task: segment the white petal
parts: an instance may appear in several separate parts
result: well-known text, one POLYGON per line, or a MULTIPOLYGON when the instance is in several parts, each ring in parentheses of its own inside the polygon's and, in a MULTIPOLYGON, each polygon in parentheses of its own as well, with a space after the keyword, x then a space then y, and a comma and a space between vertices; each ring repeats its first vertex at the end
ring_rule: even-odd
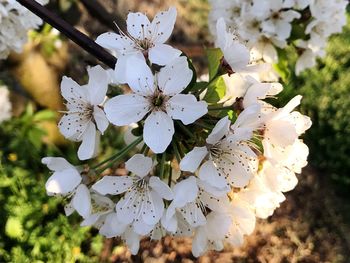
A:
POLYGON ((116 57, 117 55, 118 60, 123 56, 127 55, 128 54, 136 52, 135 45, 135 44, 129 37, 120 35, 115 33, 108 32, 103 34, 102 34, 96 39, 96 43, 107 49, 111 50, 116 52, 116 57))
POLYGON ((98 105, 102 103, 103 102, 107 92, 109 79, 107 73, 101 66, 97 65, 98 66, 88 68, 89 81, 88 86, 88 91, 90 100, 89 100, 92 105, 98 105))
POLYGON ((128 176, 103 176, 103 178, 95 183, 92 187, 92 189, 103 195, 110 194, 115 195, 120 194, 125 192, 132 186, 133 182, 133 181, 132 177, 128 176))
POLYGON ((94 119, 96 123, 98 130, 103 134, 107 128, 109 124, 108 120, 103 110, 97 106, 94 106, 94 111, 93 113, 94 119))
POLYGON ((135 13, 129 13, 127 19, 126 24, 127 22, 127 29, 130 35, 135 38, 137 39, 141 39, 148 38, 149 36, 150 21, 149 20, 145 15, 139 12, 135 13))
POLYGON ((168 231, 172 233, 175 233, 177 231, 178 225, 177 219, 175 213, 174 215, 168 218, 166 217, 168 216, 163 216, 161 219, 161 223, 164 228, 168 231))
POLYGON ((151 188, 155 191, 163 198, 167 200, 172 200, 173 198, 173 194, 169 186, 159 179, 158 177, 152 176, 151 178, 150 176, 149 184, 151 188))
POLYGON ((109 238, 122 235, 122 234, 126 229, 127 225, 126 224, 122 224, 119 220, 118 222, 117 214, 115 213, 111 213, 109 214, 108 214, 103 225, 100 229, 99 233, 108 238, 109 238))
POLYGON ((275 145, 276 146, 286 147, 293 144, 298 137, 299 136, 293 124, 287 121, 281 120, 277 120, 268 123, 267 128, 265 132, 265 137, 269 139, 271 144, 275 145))
POLYGON ((138 253, 140 242, 141 236, 134 232, 131 228, 127 228, 127 229, 125 232, 124 237, 127 245, 130 250, 132 255, 136 255, 138 253))
POLYGON ((66 195, 72 192, 80 183, 82 179, 79 172, 74 168, 69 168, 64 170, 55 172, 48 180, 45 185, 46 190, 48 195, 60 194, 61 195, 66 195))
POLYGON ((181 51, 170 46, 166 44, 157 44, 149 50, 149 58, 152 63, 160 65, 166 65, 170 63, 176 58, 180 56, 182 52, 181 51))
POLYGON ((249 62, 250 56, 249 51, 246 46, 243 45, 239 43, 235 43, 223 50, 222 49, 224 56, 225 59, 231 67, 233 71, 238 72, 244 69, 245 69, 249 62))
POLYGON ((154 225, 159 221, 163 214, 164 210, 164 205, 163 200, 156 192, 152 191, 150 191, 148 203, 145 199, 144 204, 140 205, 145 209, 143 209, 141 214, 144 222, 149 225, 154 225))
POLYGON ((144 156, 143 154, 136 154, 128 160, 125 164, 125 168, 129 171, 133 173, 142 178, 143 177, 149 174, 153 166, 153 163, 152 158, 144 156))
POLYGON ((206 140, 207 143, 212 145, 216 143, 226 135, 229 131, 229 127, 231 123, 231 122, 228 117, 224 117, 217 123, 210 134, 206 140))
POLYGON ((91 122, 89 119, 85 118, 82 119, 79 115, 80 114, 70 114, 68 113, 63 116, 60 121, 58 125, 61 134, 66 138, 73 141, 81 141, 83 133, 85 132, 91 122))
POLYGON ((202 255, 206 252, 208 244, 208 242, 206 234, 205 227, 201 227, 196 230, 196 233, 193 239, 192 246, 192 252, 193 256, 198 257, 202 255))
POLYGON ((150 105, 147 99, 139 95, 135 94, 129 94, 125 95, 120 95, 113 98, 107 101, 104 108, 107 117, 110 122, 118 126, 128 125, 132 123, 140 121, 147 113, 150 105))
POLYGON ((277 51, 273 45, 269 43, 266 43, 264 47, 263 53, 263 57, 264 61, 271 64, 274 63, 278 61, 278 56, 277 51))
POLYGON ((208 161, 204 163, 201 167, 199 171, 199 178, 204 181, 205 181, 211 185, 218 188, 225 188, 227 184, 227 183, 224 176, 220 174, 219 173, 213 162, 214 161, 209 160, 208 161))
POLYGON ((186 179, 176 184, 173 189, 174 196, 174 200, 172 203, 173 205, 173 202, 176 207, 182 207, 186 205, 188 203, 192 202, 196 199, 198 192, 198 187, 196 182, 196 178, 193 176, 191 176, 186 179))
POLYGON ((144 96, 150 96, 154 94, 155 88, 154 77, 150 68, 146 63, 144 58, 139 55, 137 56, 128 56, 125 63, 125 78, 127 83, 134 92, 140 94, 144 96))
POLYGON ((137 200, 138 197, 136 192, 134 191, 130 191, 125 194, 125 196, 120 199, 116 205, 116 210, 118 218, 119 221, 125 224, 129 224, 133 222, 133 221, 137 216, 138 215, 141 204, 139 203, 135 203, 139 200, 137 200), (133 206, 135 205, 136 207, 133 206))
POLYGON ((193 72, 188 65, 187 57, 182 56, 173 60, 172 62, 161 69, 157 76, 159 88, 164 92, 164 94, 172 96, 177 94, 183 91, 188 85, 191 81, 193 76, 193 72))
POLYGON ((82 87, 73 80, 72 79, 65 76, 62 78, 61 85, 61 91, 62 95, 65 99, 67 102, 75 104, 74 102, 77 101, 88 101, 89 97, 88 93, 88 89, 84 86, 82 87))
POLYGON ((175 7, 170 7, 169 10, 165 11, 158 12, 154 18, 151 24, 151 28, 153 37, 156 43, 163 43, 168 40, 174 28, 175 23, 177 14, 176 9, 175 7))
POLYGON ((161 111, 153 111, 147 118, 145 121, 144 130, 144 141, 150 148, 154 153, 163 153, 167 148, 171 142, 174 132, 174 124, 172 119, 165 113, 161 111))
POLYGON ((136 233, 140 235, 148 235, 152 230, 154 226, 155 225, 150 225, 146 224, 142 221, 135 221, 133 224, 133 229, 135 232, 136 233))
POLYGON ((74 168, 74 166, 72 165, 67 161, 63 158, 59 157, 46 157, 41 160, 43 164, 47 165, 48 168, 53 171, 61 171, 65 169, 74 168))
POLYGON ((190 94, 177 94, 169 100, 166 108, 167 112, 172 119, 177 119, 182 121, 186 125, 191 124, 204 115, 208 112, 207 105, 206 101, 198 101, 194 95, 190 94))
POLYGON ((204 145, 204 147, 194 147, 194 149, 185 155, 185 157, 181 160, 180 164, 180 168, 182 171, 186 171, 194 173, 197 169, 202 161, 208 153, 207 149, 204 145))
POLYGON ((90 215, 81 222, 80 226, 91 226, 95 224, 99 218, 100 218, 101 214, 97 213, 95 214, 90 215))
POLYGON ((94 123, 90 122, 85 131, 82 138, 82 142, 78 150, 78 158, 81 160, 86 160, 91 158, 94 157, 97 152, 99 141, 98 136, 99 138, 100 134, 96 132, 96 128, 94 123))
POLYGON ((65 215, 68 216, 69 216, 74 213, 75 210, 72 205, 72 201, 70 202, 64 206, 65 215))
POLYGON ((84 218, 85 218, 90 215, 91 211, 91 201, 89 189, 83 184, 81 184, 77 189, 74 196, 72 200, 72 205, 79 214, 84 218))

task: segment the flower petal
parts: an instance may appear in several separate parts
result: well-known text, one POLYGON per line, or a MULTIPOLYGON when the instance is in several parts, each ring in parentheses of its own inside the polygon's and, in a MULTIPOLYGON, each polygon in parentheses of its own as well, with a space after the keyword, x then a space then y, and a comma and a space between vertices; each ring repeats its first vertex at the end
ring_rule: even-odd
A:
POLYGON ((87 127, 82 137, 82 142, 78 150, 78 158, 81 160, 85 160, 89 159, 93 157, 97 154, 97 149, 98 151, 100 133, 96 131, 96 127, 94 123, 90 122, 87 127))
POLYGON ((204 101, 198 101, 194 95, 190 94, 178 94, 173 97, 169 99, 168 103, 166 108, 167 112, 172 119, 177 119, 182 121, 186 125, 191 124, 204 115, 208 112, 208 104, 204 101))
POLYGON ((72 205, 79 214, 84 218, 85 218, 90 215, 91 211, 91 203, 90 192, 86 185, 82 184, 80 184, 76 191, 76 192, 73 198, 72 199, 72 205))
POLYGON ((194 173, 197 169, 202 161, 208 153, 207 149, 204 145, 204 147, 194 147, 194 149, 185 155, 185 157, 181 160, 180 164, 180 168, 182 171, 186 171, 194 173))
POLYGON ((97 105, 101 104, 104 100, 107 92, 109 79, 107 72, 100 66, 98 65, 94 67, 91 67, 87 69, 89 77, 88 88, 89 100, 92 105, 97 105))
POLYGON ((158 177, 152 176, 151 178, 150 176, 149 184, 151 188, 155 191, 163 198, 167 200, 172 200, 173 198, 173 194, 169 186, 159 179, 158 177))
POLYGON ((147 113, 149 110, 150 105, 147 99, 139 95, 135 94, 128 94, 126 95, 120 95, 113 98, 107 101, 104 108, 107 117, 110 122, 118 126, 128 125, 132 123, 140 121, 147 113))
POLYGON ((214 161, 209 160, 208 161, 204 163, 201 167, 199 171, 199 178, 204 181, 215 187, 220 188, 224 188, 228 185, 227 184, 225 177, 219 173, 213 162, 214 161))
POLYGON ((150 148, 154 153, 163 153, 167 148, 171 142, 174 132, 174 125, 173 121, 170 116, 165 113, 161 111, 153 111, 147 118, 145 121, 144 130, 144 141, 150 148))
POLYGON ((228 117, 225 117, 218 121, 218 122, 213 129, 206 140, 207 143, 213 145, 223 138, 229 131, 229 127, 231 123, 231 122, 228 117))
POLYGON ((159 88, 163 91, 165 95, 173 96, 183 91, 188 85, 191 81, 193 76, 193 72, 188 65, 187 57, 182 56, 175 59, 169 64, 168 64, 163 68, 159 71, 158 76, 157 75, 159 88))
POLYGON ((93 113, 94 119, 96 123, 98 130, 103 134, 104 132, 107 128, 109 124, 109 122, 104 111, 100 108, 98 106, 94 106, 94 111, 93 113))
POLYGON ((136 233, 140 235, 148 235, 152 230, 154 226, 155 225, 150 225, 146 224, 142 221, 135 221, 133 224, 133 229, 135 232, 136 233))
POLYGON ((122 233, 126 230, 127 226, 128 225, 121 223, 122 222, 118 221, 117 214, 115 213, 111 213, 109 214, 108 214, 103 225, 100 229, 99 233, 108 238, 109 238, 122 235, 122 233))
POLYGON ((148 38, 149 40, 149 34, 150 22, 146 15, 143 14, 139 12, 135 13, 129 13, 127 19, 126 24, 127 22, 127 29, 130 35, 135 38, 140 40, 143 39, 148 38))
POLYGON ((153 163, 152 158, 144 156, 143 154, 136 154, 128 160, 125 164, 125 168, 129 171, 133 173, 142 178, 143 177, 149 174, 152 169, 153 165, 153 163))
POLYGON ((142 216, 143 221, 147 224, 150 225, 154 225, 159 221, 163 214, 164 210, 164 205, 163 200, 156 192, 152 191, 151 191, 149 195, 149 200, 145 201, 144 202, 141 207, 143 207, 143 208, 140 212, 142 216))
POLYGON ((186 179, 176 184, 173 189, 174 197, 172 204, 174 203, 175 207, 182 207, 186 205, 188 203, 192 202, 196 199, 198 192, 198 187, 196 182, 196 178, 193 176, 191 176, 186 179))
POLYGON ((53 171, 61 171, 65 169, 73 168, 75 167, 68 162, 68 161, 61 157, 46 157, 41 160, 43 164, 47 165, 48 168, 53 171))
POLYGON ((172 33, 176 20, 177 12, 175 7, 171 7, 166 11, 162 11, 157 13, 153 20, 151 24, 151 29, 153 37, 155 43, 163 43, 168 40, 168 39, 172 33))
POLYGON ((76 101, 87 101, 89 97, 88 93, 88 89, 84 86, 82 87, 78 84, 72 79, 68 77, 64 76, 62 79, 61 84, 61 91, 62 95, 67 102, 70 103, 76 104, 76 101))
POLYGON ((46 191, 49 196, 57 194, 64 195, 64 196, 72 192, 80 183, 82 179, 79 172, 74 168, 68 168, 68 169, 57 171, 49 178, 45 185, 46 191))
POLYGON ((115 33, 108 32, 103 34, 102 34, 97 38, 95 42, 105 48, 116 52, 116 55, 118 59, 121 57, 126 55, 132 53, 136 52, 134 40, 133 42, 129 37, 120 35, 115 33))
POLYGON ((92 187, 92 189, 103 195, 109 194, 114 195, 120 194, 126 192, 132 185, 134 181, 133 181, 132 177, 128 176, 103 176, 103 178, 95 183, 92 187))
POLYGON ((166 65, 170 63, 176 58, 180 56, 182 52, 179 50, 174 48, 169 45, 165 44, 158 44, 156 45, 150 49, 148 54, 151 62, 158 65, 166 65))
POLYGON ((142 56, 139 55, 135 56, 128 56, 125 62, 125 79, 127 83, 134 92, 141 95, 145 96, 149 96, 153 95, 156 88, 154 81, 154 75, 142 56))

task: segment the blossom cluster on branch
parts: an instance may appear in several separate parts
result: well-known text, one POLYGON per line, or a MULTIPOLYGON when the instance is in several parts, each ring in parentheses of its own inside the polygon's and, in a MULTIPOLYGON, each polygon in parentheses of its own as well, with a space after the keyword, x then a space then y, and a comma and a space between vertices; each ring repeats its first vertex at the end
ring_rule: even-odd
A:
POLYGON ((257 76, 264 67, 252 65, 249 50, 227 26, 223 18, 217 21, 217 48, 208 49, 209 66, 209 81, 196 81, 196 72, 189 58, 182 52, 165 43, 171 35, 176 19, 176 8, 160 12, 150 21, 143 13, 129 13, 127 20, 127 32, 103 33, 95 41, 115 54, 119 60, 112 74, 99 66, 88 68, 89 82, 82 86, 65 76, 60 85, 67 109, 59 123, 60 132, 70 140, 81 142, 78 152, 79 160, 88 160, 98 155, 100 137, 106 130, 110 123, 116 126, 132 126, 134 140, 116 154, 97 164, 77 167, 60 157, 47 157, 42 160, 53 173, 46 183, 47 194, 65 197, 65 214, 70 215, 75 211, 83 217, 82 226, 94 226, 106 237, 121 237, 134 255, 138 252, 140 239, 147 236, 156 241, 165 236, 187 236, 193 238, 192 252, 194 256, 199 256, 209 249, 222 250, 225 242, 237 246, 242 245, 245 235, 252 234, 256 218, 267 218, 285 199, 284 192, 292 190, 297 184, 296 176, 307 163, 308 148, 299 137, 311 126, 311 120, 294 109, 300 104, 301 96, 297 96, 281 109, 268 103, 282 91, 282 84, 261 82, 257 76), (115 96, 106 97, 111 79, 118 84, 123 93, 115 96), (133 156, 125 162, 125 175, 118 175, 109 167, 118 167, 131 152, 133 156), (225 88, 225 96, 220 96, 217 90, 225 88))
MULTIPOLYGON (((14 51, 18 53, 22 51, 22 47, 27 41, 27 34, 28 30, 35 29, 42 24, 42 20, 24 7, 15 0, 0 0, 0 59, 6 59, 10 52, 14 51)), ((48 0, 38 0, 39 3, 44 4, 48 3, 48 0)))
POLYGON ((252 59, 256 61, 262 61, 270 63, 277 63, 279 59, 278 53, 288 46, 294 47, 298 55, 298 59, 295 67, 295 71, 297 75, 303 70, 316 66, 316 57, 323 57, 325 54, 325 49, 328 39, 332 34, 341 32, 342 28, 346 23, 346 7, 349 1, 343 0, 336 0, 332 1, 324 0, 210 0, 212 8, 209 17, 209 26, 213 35, 220 34, 216 30, 216 22, 223 17, 230 27, 235 30, 240 38, 246 42, 251 51, 252 59))

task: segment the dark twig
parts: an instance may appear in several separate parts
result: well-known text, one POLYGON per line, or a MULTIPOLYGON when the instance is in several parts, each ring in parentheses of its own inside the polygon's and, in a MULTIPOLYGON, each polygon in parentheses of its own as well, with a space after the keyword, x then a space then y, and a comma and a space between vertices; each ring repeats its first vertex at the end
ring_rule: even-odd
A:
POLYGON ((35 14, 41 18, 46 22, 55 28, 82 48, 99 60, 108 66, 114 69, 117 59, 109 53, 102 47, 96 43, 91 39, 87 36, 73 27, 54 13, 47 9, 37 2, 33 0, 16 0, 21 4, 35 14))

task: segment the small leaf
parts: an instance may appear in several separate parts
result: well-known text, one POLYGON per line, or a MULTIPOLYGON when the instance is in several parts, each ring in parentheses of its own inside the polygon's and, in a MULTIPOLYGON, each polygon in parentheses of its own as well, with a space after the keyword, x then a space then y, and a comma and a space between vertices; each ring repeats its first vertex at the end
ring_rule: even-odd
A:
POLYGON ((226 90, 226 85, 224 79, 221 77, 219 77, 208 86, 207 92, 204 98, 205 101, 209 103, 216 103, 225 96, 226 90))
POLYGON ((6 235, 10 237, 10 238, 14 238, 18 239, 22 237, 23 233, 23 227, 20 220, 18 218, 14 217, 9 217, 6 223, 5 230, 6 235))
POLYGON ((217 74, 219 70, 221 62, 222 57, 223 59, 223 54, 220 48, 211 48, 206 50, 206 53, 209 65, 209 81, 211 81, 217 74))
POLYGON ((55 119, 55 115, 56 115, 54 111, 48 110, 42 110, 35 114, 33 120, 36 121, 46 121, 53 120, 55 119))

